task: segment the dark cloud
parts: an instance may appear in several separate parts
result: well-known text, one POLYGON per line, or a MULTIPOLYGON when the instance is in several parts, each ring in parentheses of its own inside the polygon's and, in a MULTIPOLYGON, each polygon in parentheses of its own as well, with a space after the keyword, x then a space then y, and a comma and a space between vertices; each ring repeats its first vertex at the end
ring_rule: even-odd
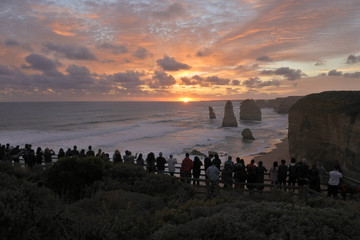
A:
POLYGON ((148 50, 146 50, 146 49, 142 47, 138 47, 136 51, 133 54, 133 56, 139 59, 145 59, 149 54, 148 50))
POLYGON ((182 81, 181 84, 184 85, 190 86, 191 85, 195 85, 199 83, 196 81, 192 81, 192 79, 187 77, 182 77, 181 80, 182 81))
POLYGON ((282 67, 275 70, 263 70, 261 73, 261 75, 277 75, 285 77, 286 79, 290 81, 300 79, 302 76, 306 76, 306 74, 302 73, 302 71, 298 69, 298 70, 287 68, 289 67, 282 67))
POLYGON ((232 80, 231 83, 233 86, 239 86, 241 83, 241 81, 237 80, 232 80))
MULTIPOLYGON (((327 75, 330 76, 334 76, 336 77, 343 76, 347 78, 360 78, 360 72, 346 73, 343 74, 342 71, 332 70, 330 71, 329 71, 327 75)), ((322 74, 322 76, 326 76, 326 74, 322 74)))
POLYGON ((228 85, 230 82, 230 80, 228 79, 219 78, 218 76, 210 76, 205 79, 205 82, 209 83, 211 85, 228 85))
POLYGON ((253 88, 257 86, 256 85, 260 83, 260 81, 261 83, 260 78, 256 77, 252 78, 248 78, 250 79, 243 81, 243 85, 244 85, 249 88, 253 88))
POLYGON ((342 72, 340 71, 334 70, 332 70, 328 72, 328 76, 341 76, 342 74, 342 72))
POLYGON ((125 71, 127 72, 122 72, 114 74, 113 77, 115 81, 115 82, 120 83, 120 84, 124 89, 133 91, 139 88, 140 85, 144 84, 141 78, 144 74, 143 72, 133 71, 125 71))
POLYGON ((175 3, 173 4, 168 6, 166 9, 158 11, 154 11, 154 16, 155 16, 164 20, 169 20, 175 18, 177 18, 183 16, 186 12, 183 6, 179 3, 175 3))
POLYGON ((360 62, 360 55, 357 56, 353 55, 349 55, 346 62, 348 64, 352 64, 360 62))
POLYGON ((360 78, 360 72, 355 72, 353 73, 348 73, 342 74, 346 77, 351 78, 360 78))
POLYGON ((91 53, 89 49, 85 47, 74 46, 68 45, 56 45, 52 43, 48 42, 43 44, 46 49, 50 51, 53 51, 63 56, 68 59, 75 60, 97 60, 96 56, 92 53, 91 53))
POLYGON ((29 65, 22 64, 22 68, 27 69, 32 69, 41 71, 45 73, 57 72, 57 63, 51 59, 41 55, 35 54, 31 54, 27 56, 26 56, 25 60, 29 65))
POLYGON ((237 85, 241 83, 237 80, 230 81, 232 80, 229 79, 220 78, 217 76, 211 76, 204 78, 197 75, 192 76, 194 77, 188 78, 187 77, 181 78, 183 86, 184 85, 198 85, 204 87, 206 87, 218 85, 230 85, 228 84, 237 85))
POLYGON ((257 58, 256 57, 256 61, 271 62, 273 61, 270 57, 265 55, 266 56, 261 56, 257 58))
POLYGON ((106 49, 110 49, 112 52, 112 53, 116 55, 121 54, 127 53, 128 51, 127 47, 124 45, 117 45, 109 43, 105 43, 101 45, 100 44, 100 48, 106 49))
POLYGON ((165 71, 178 71, 182 69, 189 69, 191 68, 189 65, 178 62, 172 57, 168 57, 166 54, 163 59, 159 59, 157 60, 157 64, 165 71))
POLYGON ((71 79, 76 80, 76 82, 77 84, 82 83, 93 83, 94 81, 94 80, 91 75, 90 71, 87 67, 83 66, 73 65, 71 65, 67 67, 66 72, 68 73, 68 77, 71 79))
POLYGON ((9 47, 13 46, 17 46, 20 45, 19 42, 18 42, 15 40, 11 39, 7 39, 6 41, 5 39, 5 45, 9 47))
POLYGON ((201 57, 209 56, 211 54, 211 50, 207 48, 197 51, 196 56, 201 57))
POLYGON ((155 71, 151 82, 149 84, 150 87, 155 88, 167 88, 170 86, 175 84, 176 83, 175 79, 172 75, 168 75, 166 72, 160 71, 155 71))
POLYGON ((248 78, 250 79, 243 81, 243 85, 249 88, 262 88, 270 86, 278 86, 280 85, 280 81, 276 80, 261 81, 260 78, 256 77, 252 78, 248 78))

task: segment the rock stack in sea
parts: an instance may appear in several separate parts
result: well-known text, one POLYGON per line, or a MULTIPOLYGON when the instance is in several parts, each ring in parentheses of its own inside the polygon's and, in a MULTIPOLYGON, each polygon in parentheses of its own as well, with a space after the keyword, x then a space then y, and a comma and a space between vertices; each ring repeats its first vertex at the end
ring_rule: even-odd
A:
POLYGON ((244 128, 246 129, 243 129, 242 133, 241 133, 244 140, 255 140, 255 139, 252 134, 251 130, 248 128, 244 128))
POLYGON ((216 119, 216 116, 212 107, 210 105, 209 108, 209 115, 210 119, 216 119))
POLYGON ((237 127, 238 125, 237 121, 234 114, 232 102, 231 101, 227 101, 225 108, 224 119, 223 117, 222 127, 237 127))
POLYGON ((298 159, 305 158, 311 163, 322 162, 327 170, 332 170, 334 164, 339 163, 342 169, 347 172, 355 171, 360 174, 360 91, 331 91, 308 95, 299 100, 290 108, 289 115, 288 137, 289 141, 289 151, 291 156, 298 159))
POLYGON ((261 115, 261 110, 259 106, 257 105, 255 101, 251 99, 243 100, 240 106, 240 120, 254 120, 261 121, 262 116, 261 115))

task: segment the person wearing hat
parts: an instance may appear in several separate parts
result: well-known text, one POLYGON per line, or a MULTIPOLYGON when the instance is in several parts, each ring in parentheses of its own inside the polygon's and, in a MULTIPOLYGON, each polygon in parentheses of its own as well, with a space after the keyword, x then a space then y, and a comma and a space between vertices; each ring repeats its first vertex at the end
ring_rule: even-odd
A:
POLYGON ((167 159, 169 173, 172 177, 173 176, 175 172, 175 166, 177 163, 176 157, 175 159, 173 156, 173 154, 170 154, 169 157, 168 161, 167 159))

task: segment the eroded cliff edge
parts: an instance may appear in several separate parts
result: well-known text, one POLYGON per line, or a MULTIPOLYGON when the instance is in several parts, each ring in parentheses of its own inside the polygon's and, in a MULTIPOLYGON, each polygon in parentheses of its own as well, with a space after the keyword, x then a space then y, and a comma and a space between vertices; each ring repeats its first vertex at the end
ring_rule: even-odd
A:
POLYGON ((338 162, 343 170, 351 175, 359 176, 360 170, 360 91, 332 91, 316 94, 311 94, 299 100, 290 108, 289 115, 289 125, 288 134, 290 155, 298 160, 305 158, 313 164, 317 161, 322 162, 327 170, 332 170, 333 165, 338 162))

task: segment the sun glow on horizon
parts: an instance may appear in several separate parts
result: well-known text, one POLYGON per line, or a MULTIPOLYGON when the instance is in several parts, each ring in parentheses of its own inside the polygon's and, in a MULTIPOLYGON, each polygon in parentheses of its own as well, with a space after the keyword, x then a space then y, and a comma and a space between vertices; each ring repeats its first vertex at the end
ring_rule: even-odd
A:
POLYGON ((179 100, 185 103, 187 103, 191 101, 191 99, 186 97, 184 98, 180 98, 179 100))

